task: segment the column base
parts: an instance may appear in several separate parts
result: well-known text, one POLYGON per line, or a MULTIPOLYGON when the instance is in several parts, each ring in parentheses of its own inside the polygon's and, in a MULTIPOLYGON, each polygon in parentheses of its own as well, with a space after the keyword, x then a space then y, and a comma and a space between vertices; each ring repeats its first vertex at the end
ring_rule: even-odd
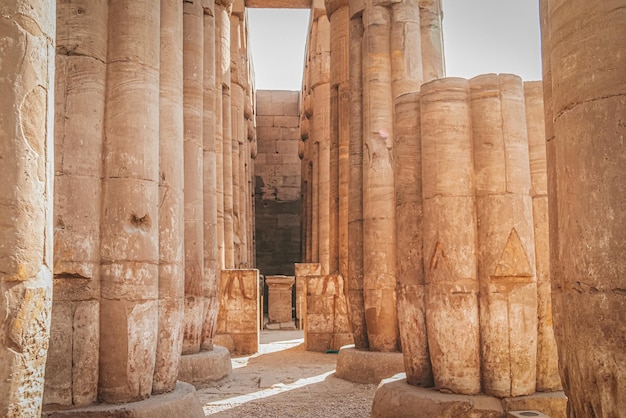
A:
POLYGON ((204 418, 205 416, 200 402, 196 394, 195 388, 190 384, 179 381, 172 392, 152 396, 148 399, 141 401, 122 404, 100 404, 78 409, 51 411, 43 411, 41 416, 44 418, 63 418, 67 417, 84 418, 166 418, 177 417, 204 418))
POLYGON ((182 355, 180 360, 178 380, 192 384, 197 388, 206 386, 221 380, 229 376, 232 371, 232 365, 228 348, 220 346, 214 346, 213 351, 204 351, 196 354, 182 355))
POLYGON ((460 417, 485 418, 506 418, 514 411, 536 411, 537 415, 527 415, 540 417, 544 414, 552 418, 566 418, 566 411, 567 399, 563 392, 540 392, 527 396, 501 399, 485 395, 468 395, 446 394, 431 388, 424 388, 406 384, 406 373, 400 373, 390 378, 385 379, 381 382, 375 394, 371 418, 398 417, 410 418, 431 417, 449 418, 460 417))
POLYGON ((389 353, 381 352, 373 352, 355 349, 353 344, 341 348, 338 356, 335 375, 336 377, 356 383, 378 384, 381 380, 395 375, 404 371, 404 363, 402 353, 396 352, 389 353))

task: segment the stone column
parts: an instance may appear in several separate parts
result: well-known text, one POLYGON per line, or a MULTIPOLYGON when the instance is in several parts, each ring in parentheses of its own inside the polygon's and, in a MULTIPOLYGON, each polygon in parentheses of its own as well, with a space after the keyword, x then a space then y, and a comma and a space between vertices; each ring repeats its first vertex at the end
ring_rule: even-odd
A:
POLYGON ((363 83, 362 60, 363 23, 361 10, 353 11, 353 1, 350 5, 350 80, 350 116, 349 163, 350 167, 349 180, 348 231, 348 259, 347 296, 351 326, 356 349, 365 349, 369 348, 366 326, 363 293, 363 145, 363 83))
POLYGON ((233 217, 234 261, 232 267, 240 268, 243 250, 241 225, 243 217, 243 209, 240 198, 240 189, 243 180, 241 176, 241 162, 243 158, 243 146, 245 133, 245 120, 244 116, 245 98, 245 75, 243 57, 243 10, 238 10, 237 13, 233 13, 230 18, 231 72, 231 100, 232 108, 231 112, 232 120, 232 161, 233 217))
POLYGON ((398 317, 402 349, 408 383, 423 386, 432 386, 432 374, 428 350, 425 315, 424 271, 422 248, 422 180, 419 102, 419 90, 422 80, 422 59, 420 27, 420 10, 416 1, 406 0, 392 5, 391 41, 392 71, 392 92, 395 102, 394 128, 395 132, 393 156, 394 166, 395 200, 397 221, 396 242, 398 317))
POLYGON ((217 170, 216 147, 216 86, 215 19, 215 0, 204 0, 203 5, 204 12, 203 17, 203 129, 203 179, 204 259, 204 293, 205 303, 201 350, 212 350, 219 304, 218 295, 219 276, 221 267, 218 253, 217 210, 217 170))
POLYGON ((169 392, 175 388, 178 374, 178 368, 182 347, 184 319, 184 202, 183 192, 184 180, 183 160, 184 156, 183 97, 183 8, 181 3, 175 0, 161 0, 160 72, 159 121, 159 305, 159 322, 153 388, 153 393, 169 392))
POLYGON ((537 372, 536 391, 553 391, 563 389, 558 372, 558 357, 553 328, 550 274, 548 208, 545 131, 542 82, 535 82, 524 82, 524 92, 530 163, 531 191, 533 206, 536 275, 537 279, 537 310, 538 321, 537 344, 537 372))
POLYGON ((462 394, 478 394, 481 390, 479 317, 477 267, 476 230, 472 157, 472 136, 468 81, 463 79, 448 78, 431 81, 422 86, 420 103, 422 140, 423 246, 425 263, 426 315, 429 350, 436 389, 462 394))
POLYGON ((422 248, 423 235, 422 226, 423 213, 422 200, 422 164, 421 133, 419 109, 419 93, 408 93, 396 98, 395 117, 394 162, 395 194, 397 225, 396 241, 398 250, 397 263, 398 285, 397 289, 398 305, 398 317, 402 349, 408 383, 420 386, 432 386, 432 373, 429 355, 426 327, 424 267, 422 248))
POLYGON ((393 105, 391 87, 391 72, 390 39, 391 13, 389 7, 367 5, 363 13, 364 32, 363 39, 363 138, 364 143, 363 156, 363 254, 364 266, 363 289, 369 348, 373 351, 391 352, 399 350, 399 341, 395 290, 396 286, 395 209, 392 159, 393 123, 393 105))
POLYGON ((185 327, 183 345, 183 354, 194 354, 199 352, 202 338, 202 326, 204 319, 204 251, 203 247, 204 237, 204 217, 203 168, 203 60, 203 10, 200 0, 184 3, 183 25, 184 41, 183 47, 184 127, 184 161, 185 251, 185 327))
POLYGON ((426 82, 445 76, 445 66, 442 19, 443 15, 442 10, 442 0, 418 0, 420 12, 421 51, 422 63, 423 81, 426 82))
POLYGON ((100 248, 100 222, 103 128, 105 100, 107 37, 107 1, 81 2, 58 1, 57 6, 57 44, 55 78, 55 172, 54 291, 50 345, 46 367, 44 405, 83 406, 96 402, 98 381, 100 248))
POLYGON ((219 268, 223 269, 225 264, 224 241, 224 197, 223 142, 223 99, 222 95, 223 85, 223 77, 225 70, 229 71, 230 61, 226 62, 223 55, 224 41, 224 29, 220 26, 225 22, 220 18, 224 7, 219 0, 214 3, 215 39, 215 126, 216 180, 217 222, 217 238, 218 258, 219 268))
POLYGON ((0 90, 3 95, 0 105, 2 120, 0 127, 0 173, 3 177, 0 187, 0 313, 2 320, 0 330, 0 415, 12 418, 40 416, 44 383, 44 375, 49 337, 52 296, 52 239, 54 108, 54 84, 55 2, 46 0, 33 1, 9 0, 0 4, 0 36, 3 40, 0 90))
POLYGON ((224 216, 224 268, 234 268, 234 230, 233 207, 233 167, 232 113, 230 64, 231 60, 230 35, 230 16, 232 5, 232 0, 220 0, 216 9, 216 19, 219 37, 221 42, 220 52, 222 91, 222 154, 223 176, 224 216))
POLYGON ((555 333, 559 352, 560 371, 569 401, 568 412, 570 417, 619 416, 625 410, 626 354, 623 337, 626 332, 626 312, 624 305, 626 266, 626 209, 626 155, 624 151, 626 79, 625 20, 626 0, 617 0, 597 3, 542 0, 541 5, 545 48, 543 52, 546 80, 544 94, 546 109, 548 180, 550 220, 551 275, 555 333))
POLYGON ((534 263, 535 259, 532 202, 530 195, 530 173, 525 110, 522 81, 518 76, 487 74, 470 79, 474 158, 478 254, 478 275, 480 286, 480 317, 483 391, 487 394, 502 397, 527 395, 535 393, 537 340, 537 289, 534 263))
POLYGON ((153 0, 136 1, 131 4, 121 0, 109 0, 109 21, 116 23, 108 29, 107 82, 107 97, 105 115, 105 141, 104 145, 102 225, 101 234, 101 290, 100 323, 107 325, 100 330, 99 398, 108 403, 122 403, 146 398, 151 393, 158 331, 158 257, 159 131, 159 79, 160 3, 153 0))

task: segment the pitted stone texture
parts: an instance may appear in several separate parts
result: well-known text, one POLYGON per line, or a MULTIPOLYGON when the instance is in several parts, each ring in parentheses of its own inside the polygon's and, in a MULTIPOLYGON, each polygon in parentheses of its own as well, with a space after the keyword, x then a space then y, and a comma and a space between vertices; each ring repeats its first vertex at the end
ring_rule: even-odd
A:
POLYGON ((174 390, 168 393, 153 396, 146 400, 118 405, 108 404, 97 405, 79 409, 63 411, 46 411, 42 414, 42 418, 113 418, 170 418, 174 417, 197 418, 202 418, 205 416, 201 405, 196 395, 194 387, 188 383, 178 382, 174 390))
POLYGON ((400 373, 404 370, 404 362, 402 353, 373 352, 355 349, 353 345, 342 347, 339 351, 335 376, 355 383, 376 384, 385 379, 400 373))
POLYGON ((197 387, 201 387, 221 380, 229 376, 232 371, 232 365, 228 348, 220 346, 214 346, 213 350, 209 351, 205 351, 195 354, 184 355, 180 357, 178 380, 192 384, 197 387))
POLYGON ((381 382, 375 394, 372 409, 372 418, 388 418, 428 418, 432 417, 443 418, 509 418, 512 411, 531 410, 539 412, 538 417, 548 416, 552 418, 564 418, 567 400, 563 392, 539 393, 529 396, 500 399, 482 394, 476 395, 463 395, 443 393, 431 388, 422 388, 407 384, 405 374, 401 373, 381 382))

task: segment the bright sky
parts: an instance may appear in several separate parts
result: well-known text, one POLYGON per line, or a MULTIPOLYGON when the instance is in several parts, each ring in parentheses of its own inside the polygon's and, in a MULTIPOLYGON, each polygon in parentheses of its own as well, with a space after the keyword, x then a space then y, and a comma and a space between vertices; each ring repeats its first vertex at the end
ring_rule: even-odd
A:
MULTIPOLYGON (((444 24, 444 43, 447 75, 469 78, 482 73, 514 73, 526 80, 541 80, 541 68, 538 0, 443 0, 444 24)), ((257 89, 300 90, 302 77, 306 39, 309 22, 309 11, 304 9, 248 9, 250 41, 255 69, 257 89)))

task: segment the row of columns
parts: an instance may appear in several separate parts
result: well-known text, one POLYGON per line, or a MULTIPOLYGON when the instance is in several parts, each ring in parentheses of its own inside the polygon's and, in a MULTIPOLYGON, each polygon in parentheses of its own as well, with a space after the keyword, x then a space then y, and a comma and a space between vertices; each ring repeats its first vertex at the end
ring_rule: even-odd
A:
POLYGON ((12 340, 2 339, 0 372, 11 387, 1 387, 0 416, 40 416, 42 400, 45 408, 79 408, 101 401, 112 403, 132 402, 175 389, 181 355, 211 350, 218 310, 218 282, 221 269, 248 267, 253 263, 252 163, 255 146, 253 91, 247 45, 247 24, 242 1, 235 13, 231 1, 204 1, 146 0, 131 3, 115 0, 42 2, 12 1, 1 6, 3 16, 16 16, 2 22, 3 35, 19 41, 14 44, 16 56, 40 57, 23 61, 13 58, 16 68, 3 67, 15 98, 2 115, 15 115, 14 133, 5 132, 2 156, 16 155, 2 160, 2 173, 13 173, 3 197, 1 220, 13 220, 2 229, 4 248, 1 253, 2 290, 10 304, 1 306, 12 340), (37 23, 38 30, 22 21, 26 17, 37 23), (54 302, 51 297, 52 273, 54 277, 54 302), (48 326, 51 330, 46 364, 48 326), (51 218, 54 180, 54 220, 51 218), (31 9, 33 17, 22 14, 31 9))

